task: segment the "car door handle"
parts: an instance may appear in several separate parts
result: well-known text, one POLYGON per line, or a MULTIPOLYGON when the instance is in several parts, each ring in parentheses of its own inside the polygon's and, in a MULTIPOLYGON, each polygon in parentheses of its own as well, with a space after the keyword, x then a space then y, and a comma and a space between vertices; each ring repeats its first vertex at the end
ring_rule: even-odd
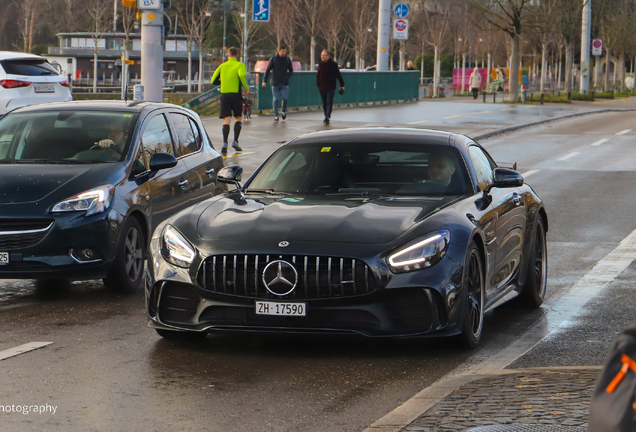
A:
POLYGON ((521 198, 517 193, 513 193, 513 197, 512 200, 517 206, 521 204, 521 198))
POLYGON ((209 168, 205 171, 207 175, 211 177, 215 172, 215 169, 213 168, 209 168))
POLYGON ((179 184, 181 187, 181 188, 185 189, 186 185, 187 187, 188 181, 188 180, 181 179, 179 183, 179 184))

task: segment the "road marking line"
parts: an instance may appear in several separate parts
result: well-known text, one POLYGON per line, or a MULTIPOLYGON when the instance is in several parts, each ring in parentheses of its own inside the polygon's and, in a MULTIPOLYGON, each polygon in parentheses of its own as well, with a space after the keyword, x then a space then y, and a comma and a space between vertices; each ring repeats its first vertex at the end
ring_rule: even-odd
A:
POLYGON ((596 143, 591 144, 591 146, 598 146, 610 140, 607 138, 605 138, 600 140, 595 142, 596 143))
POLYGON ((563 157, 558 159, 558 161, 564 161, 573 157, 579 154, 579 152, 573 152, 563 157))
POLYGON ((44 347, 53 343, 54 342, 31 342, 13 348, 2 351, 0 351, 0 360, 2 360, 22 354, 31 351, 44 347))
POLYGON ((481 111, 477 112, 472 113, 474 114, 484 114, 492 112, 490 111, 481 111))
POLYGON ((624 130, 615 134, 616 135, 623 135, 628 133, 632 131, 632 129, 626 129, 628 130, 624 130))
POLYGON ((254 154, 257 152, 239 152, 232 155, 224 155, 223 158, 224 159, 235 157, 239 157, 245 155, 254 154))
POLYGON ((524 179, 540 171, 541 170, 530 170, 526 172, 521 175, 525 178, 524 179))
POLYGON ((510 110, 514 110, 517 108, 511 107, 509 108, 504 108, 501 110, 505 111, 510 110))
POLYGON ((410 122, 407 124, 414 124, 425 123, 429 121, 430 120, 421 120, 419 121, 410 122))
POLYGON ((460 117, 460 115, 453 115, 444 117, 442 118, 446 119, 458 117, 460 117))
POLYGON ((400 431, 422 415, 448 395, 479 374, 504 373, 503 369, 528 352, 544 340, 551 337, 559 331, 570 326, 573 319, 580 314, 584 306, 602 291, 636 259, 636 230, 634 230, 611 252, 602 259, 562 296, 553 307, 544 309, 548 312, 527 333, 504 349, 491 354, 487 346, 474 355, 466 362, 414 396, 409 400, 371 425, 363 432, 379 432, 400 431))

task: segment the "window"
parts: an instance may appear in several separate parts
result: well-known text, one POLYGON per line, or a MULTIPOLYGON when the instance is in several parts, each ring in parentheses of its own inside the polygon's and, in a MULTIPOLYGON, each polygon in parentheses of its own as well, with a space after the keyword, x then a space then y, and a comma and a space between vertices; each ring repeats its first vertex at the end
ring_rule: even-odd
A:
POLYGON ((178 156, 184 156, 196 152, 200 149, 201 144, 200 137, 198 130, 195 125, 196 134, 194 131, 190 120, 186 115, 175 113, 170 113, 170 117, 175 127, 175 133, 178 140, 178 156))
POLYGON ((472 163, 475 170, 478 184, 481 190, 483 190, 493 182, 493 172, 494 164, 480 148, 476 146, 469 146, 469 152, 472 163))
POLYGON ((15 60, 6 60, 0 61, 0 63, 7 74, 11 74, 29 76, 39 76, 58 75, 57 71, 44 59, 17 59, 15 60))
POLYGON ((148 162, 154 153, 166 153, 174 155, 174 151, 172 141, 167 122, 163 115, 157 115, 148 122, 142 137, 143 146, 148 162))
POLYGON ((148 165, 146 159, 145 160, 143 149, 140 147, 135 161, 133 162, 132 173, 133 177, 141 174, 148 170, 148 165))

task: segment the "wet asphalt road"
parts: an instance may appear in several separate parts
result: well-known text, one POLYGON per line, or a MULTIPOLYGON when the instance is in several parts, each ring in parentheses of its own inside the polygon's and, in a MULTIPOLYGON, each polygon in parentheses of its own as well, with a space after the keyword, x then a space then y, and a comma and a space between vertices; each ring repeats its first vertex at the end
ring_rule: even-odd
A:
MULTIPOLYGON (((636 180, 634 148, 636 125, 635 113, 610 113, 564 120, 482 141, 497 161, 518 162, 520 172, 536 171, 526 179, 546 202, 550 221, 548 240, 550 259, 548 298, 543 309, 529 312, 511 303, 488 314, 483 346, 474 353, 460 349, 447 341, 379 341, 354 338, 210 336, 203 343, 165 341, 147 328, 142 293, 122 297, 106 293, 100 282, 75 283, 66 295, 44 299, 37 296, 30 281, 3 281, 0 286, 0 351, 33 341, 54 342, 45 348, 0 361, 0 405, 55 405, 58 412, 41 414, 0 413, 3 431, 101 431, 105 430, 186 431, 360 431, 471 357, 487 356, 518 338, 550 309, 568 289, 635 228, 633 191, 636 180)), ((600 365, 613 336, 633 312, 632 265, 593 302, 569 328, 547 339, 512 366, 600 365)), ((481 105, 455 104, 461 117, 443 119, 452 102, 434 106, 421 104, 336 111, 333 128, 365 125, 363 113, 399 125, 429 118, 427 126, 457 130, 475 135, 492 125, 470 123, 481 105)), ((271 117, 257 117, 244 130, 245 155, 227 158, 226 164, 241 163, 250 174, 260 160, 281 142, 304 131, 321 129, 319 113, 294 113, 285 124, 271 125, 271 117)), ((213 139, 218 120, 208 119, 206 124, 213 139)), ((505 111, 498 123, 514 122, 505 111)), ((514 107, 531 110, 545 108, 514 107)))

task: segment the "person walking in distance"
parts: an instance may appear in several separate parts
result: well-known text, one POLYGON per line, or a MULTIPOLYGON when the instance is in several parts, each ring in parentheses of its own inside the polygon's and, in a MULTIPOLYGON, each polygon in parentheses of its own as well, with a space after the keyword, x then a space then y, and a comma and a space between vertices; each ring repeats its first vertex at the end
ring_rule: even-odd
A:
POLYGON ((479 90, 480 90, 481 86, 481 76, 477 67, 476 66, 471 74, 469 82, 469 87, 471 88, 473 96, 473 99, 477 99, 479 90))
POLYGON ((291 59, 286 54, 286 45, 280 45, 277 50, 277 54, 271 58, 267 67, 262 85, 265 88, 269 78, 270 71, 273 71, 272 76, 273 107, 274 113, 274 121, 279 121, 279 106, 282 101, 282 119, 285 120, 287 111, 287 102, 289 94, 289 81, 293 73, 293 67, 291 59))
POLYGON ((412 60, 408 60, 406 66, 406 70, 409 71, 413 71, 418 70, 413 66, 413 62, 412 60))
POLYGON ((336 80, 340 81, 340 95, 344 92, 345 85, 337 63, 331 59, 328 51, 324 49, 321 53, 321 61, 319 64, 317 72, 317 83, 323 104, 323 109, 325 118, 322 123, 328 124, 330 123, 330 119, 336 87, 336 80))
POLYGON ((238 141, 242 126, 242 88, 245 95, 249 93, 248 86, 246 80, 246 69, 245 65, 237 60, 238 54, 238 50, 234 47, 228 48, 228 60, 217 68, 211 79, 212 83, 217 84, 220 79, 221 91, 220 97, 221 109, 220 116, 223 120, 223 146, 221 150, 221 154, 227 154, 230 129, 231 117, 235 116, 234 131, 234 138, 232 146, 236 151, 242 151, 238 141))

